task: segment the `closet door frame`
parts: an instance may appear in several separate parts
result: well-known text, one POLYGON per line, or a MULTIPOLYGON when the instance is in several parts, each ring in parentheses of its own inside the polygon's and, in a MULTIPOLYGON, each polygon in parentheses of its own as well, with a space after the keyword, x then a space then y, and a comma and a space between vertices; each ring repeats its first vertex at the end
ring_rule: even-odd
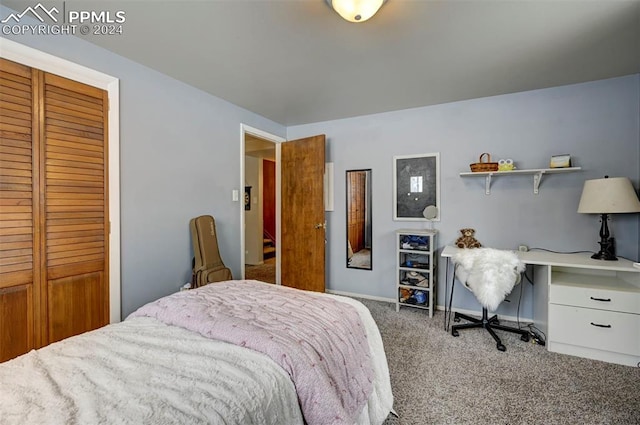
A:
POLYGON ((108 157, 109 191, 108 195, 109 205, 110 232, 109 237, 109 323, 115 323, 121 321, 121 304, 120 213, 119 144, 119 79, 52 55, 4 38, 0 38, 0 57, 89 85, 106 91, 109 99, 108 124, 108 157))

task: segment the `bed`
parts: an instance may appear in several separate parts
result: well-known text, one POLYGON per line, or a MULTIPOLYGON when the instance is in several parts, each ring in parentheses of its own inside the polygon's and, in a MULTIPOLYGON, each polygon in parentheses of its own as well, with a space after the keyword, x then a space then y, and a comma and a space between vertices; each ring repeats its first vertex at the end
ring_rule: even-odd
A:
POLYGON ((381 424, 392 410, 393 401, 386 358, 378 329, 367 308, 361 303, 351 298, 315 293, 249 280, 222 282, 174 294, 143 306, 123 321, 34 350, 0 365, 0 424, 11 424, 257 424, 290 425, 301 424, 381 424))

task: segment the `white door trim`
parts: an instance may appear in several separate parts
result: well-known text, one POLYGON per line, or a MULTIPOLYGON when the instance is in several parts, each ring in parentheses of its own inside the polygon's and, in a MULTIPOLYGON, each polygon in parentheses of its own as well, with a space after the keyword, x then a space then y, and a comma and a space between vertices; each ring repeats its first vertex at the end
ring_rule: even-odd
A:
POLYGON ((110 323, 121 322, 121 276, 120 269, 121 265, 120 248, 120 208, 119 133, 119 79, 52 55, 4 38, 0 38, 0 57, 89 85, 102 89, 107 91, 109 100, 108 127, 109 143, 108 147, 109 175, 109 217, 110 221, 109 260, 110 323))
MULTIPOLYGON (((277 253, 281 253, 280 246, 281 237, 280 232, 281 227, 280 224, 281 170, 280 166, 281 158, 281 144, 287 139, 241 123, 240 128, 240 194, 244 193, 245 173, 244 165, 245 161, 245 135, 248 134, 273 142, 276 148, 276 250, 277 253)), ((244 203, 240 202, 239 208, 240 212, 240 218, 241 264, 241 279, 245 278, 245 217, 244 203)), ((281 255, 276 255, 276 283, 280 284, 280 261, 281 255)))

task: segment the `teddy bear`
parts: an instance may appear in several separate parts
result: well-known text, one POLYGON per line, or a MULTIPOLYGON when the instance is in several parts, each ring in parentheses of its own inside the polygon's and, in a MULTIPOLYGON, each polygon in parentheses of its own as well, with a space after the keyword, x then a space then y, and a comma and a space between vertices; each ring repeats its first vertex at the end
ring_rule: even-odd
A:
POLYGON ((475 229, 469 228, 460 229, 462 236, 457 239, 455 245, 459 248, 480 248, 481 246, 480 242, 476 240, 474 236, 475 232, 475 229))

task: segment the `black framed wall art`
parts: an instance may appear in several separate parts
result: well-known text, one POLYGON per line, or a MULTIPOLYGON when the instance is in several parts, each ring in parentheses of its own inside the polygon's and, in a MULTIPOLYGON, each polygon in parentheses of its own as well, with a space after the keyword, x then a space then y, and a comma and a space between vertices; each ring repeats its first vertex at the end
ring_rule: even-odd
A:
POLYGON ((412 155, 394 156, 393 169, 394 182, 393 186, 394 192, 393 196, 394 202, 394 220, 401 221, 426 221, 424 212, 426 207, 431 206, 436 207, 437 215, 430 221, 440 221, 440 174, 439 153, 429 153, 412 155))

